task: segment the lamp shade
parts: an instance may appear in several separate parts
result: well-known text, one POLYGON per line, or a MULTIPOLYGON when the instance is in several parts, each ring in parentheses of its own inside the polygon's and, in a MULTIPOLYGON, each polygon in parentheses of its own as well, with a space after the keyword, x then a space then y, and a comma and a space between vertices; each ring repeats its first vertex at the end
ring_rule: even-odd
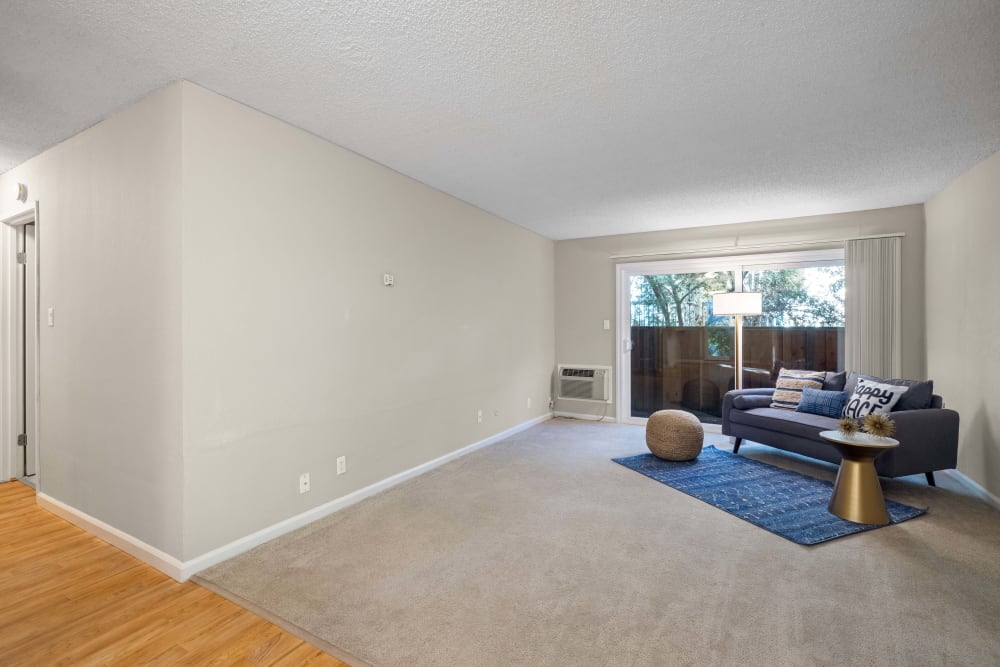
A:
POLYGON ((713 315, 762 315, 762 294, 758 292, 728 292, 713 294, 713 315))

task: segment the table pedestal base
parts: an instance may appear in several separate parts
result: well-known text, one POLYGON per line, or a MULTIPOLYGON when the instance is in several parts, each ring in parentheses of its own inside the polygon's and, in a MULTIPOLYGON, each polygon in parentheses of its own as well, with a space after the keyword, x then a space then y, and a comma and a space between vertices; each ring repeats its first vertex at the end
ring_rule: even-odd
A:
POLYGON ((841 447, 843 457, 828 507, 829 511, 839 517, 852 522, 875 525, 888 525, 889 519, 882 491, 874 465, 874 460, 881 451, 859 452, 854 447, 841 447))

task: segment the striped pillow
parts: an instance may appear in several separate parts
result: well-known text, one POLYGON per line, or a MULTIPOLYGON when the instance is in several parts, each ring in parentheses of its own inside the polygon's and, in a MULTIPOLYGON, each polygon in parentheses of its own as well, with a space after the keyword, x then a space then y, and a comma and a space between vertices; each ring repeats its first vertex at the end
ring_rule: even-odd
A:
POLYGON ((798 406, 804 388, 821 389, 826 376, 824 371, 814 371, 782 369, 779 374, 771 405, 772 408, 782 408, 795 410, 798 406))

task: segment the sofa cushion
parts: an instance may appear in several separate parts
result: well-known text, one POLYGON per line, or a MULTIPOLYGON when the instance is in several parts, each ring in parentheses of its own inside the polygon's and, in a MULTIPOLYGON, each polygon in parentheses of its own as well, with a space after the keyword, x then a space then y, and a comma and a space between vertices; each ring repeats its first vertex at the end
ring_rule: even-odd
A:
POLYGON ((859 377, 854 391, 851 395, 844 409, 844 416, 860 419, 872 414, 888 414, 901 397, 907 390, 906 386, 876 382, 859 377))
POLYGON ((776 408, 782 408, 794 410, 797 406, 801 398, 801 393, 804 388, 821 389, 826 376, 824 371, 813 371, 782 369, 777 380, 771 407, 776 408))
POLYGON ((883 379, 873 376, 856 373, 851 373, 848 377, 844 390, 853 395, 858 379, 864 379, 891 385, 906 386, 908 389, 893 407, 891 411, 898 411, 931 408, 933 403, 933 380, 919 381, 900 379, 883 379))
POLYGON ((802 392, 802 397, 796 411, 820 415, 839 419, 848 399, 848 394, 844 391, 827 391, 805 388, 802 392))
POLYGON ((771 403, 771 395, 742 395, 736 396, 733 400, 733 407, 739 410, 745 410, 763 407, 769 407, 771 403))
POLYGON ((736 410, 730 411, 729 416, 731 422, 792 435, 820 442, 824 442, 817 433, 822 430, 835 430, 837 426, 837 419, 809 413, 799 412, 781 408, 772 408, 768 407, 744 411, 736 410))

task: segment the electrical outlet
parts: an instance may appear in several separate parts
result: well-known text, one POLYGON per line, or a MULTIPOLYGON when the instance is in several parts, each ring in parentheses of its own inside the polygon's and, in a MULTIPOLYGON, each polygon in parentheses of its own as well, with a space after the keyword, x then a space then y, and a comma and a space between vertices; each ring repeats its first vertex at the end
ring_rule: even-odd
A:
POLYGON ((336 459, 336 471, 337 475, 340 475, 346 473, 346 456, 341 456, 336 459))
POLYGON ((301 495, 310 491, 310 473, 302 473, 299 478, 299 491, 301 495))
POLYGON ((531 409, 532 403, 532 401, 530 397, 528 397, 527 400, 527 408, 530 409, 531 409))
POLYGON ((483 410, 479 409, 477 413, 477 423, 482 423, 483 421, 483 410))

